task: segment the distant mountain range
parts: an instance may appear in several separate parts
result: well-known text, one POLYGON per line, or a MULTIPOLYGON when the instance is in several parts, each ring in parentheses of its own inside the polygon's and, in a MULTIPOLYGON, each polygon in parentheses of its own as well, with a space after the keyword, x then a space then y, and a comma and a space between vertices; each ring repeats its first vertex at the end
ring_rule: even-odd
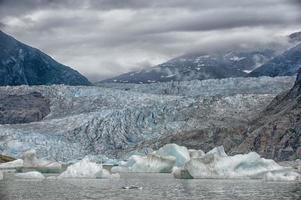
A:
POLYGON ((301 40, 301 31, 287 36, 293 47, 279 55, 274 49, 265 49, 254 51, 230 51, 225 53, 213 54, 189 54, 175 58, 167 62, 148 69, 144 69, 127 73, 102 81, 108 83, 112 82, 119 83, 149 83, 158 82, 179 81, 194 80, 217 79, 233 77, 239 77, 250 76, 254 77, 263 76, 285 76, 296 75, 300 65, 301 56, 300 51, 301 44, 297 45, 301 40))
POLYGON ((1 31, 0 32, 0 86, 11 85, 50 85, 55 84, 78 85, 91 85, 87 78, 86 78, 78 72, 69 67, 68 67, 57 62, 49 56, 37 49, 29 46, 22 43, 10 36, 1 31))

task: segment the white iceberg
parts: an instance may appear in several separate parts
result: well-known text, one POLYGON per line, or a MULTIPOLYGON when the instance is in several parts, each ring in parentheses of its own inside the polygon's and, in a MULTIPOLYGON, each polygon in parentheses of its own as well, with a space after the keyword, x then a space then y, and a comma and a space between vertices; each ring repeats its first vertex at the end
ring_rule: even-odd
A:
POLYGON ((290 170, 285 171, 281 170, 282 171, 275 171, 269 172, 264 175, 264 180, 267 181, 298 181, 299 177, 300 179, 300 174, 296 172, 294 172, 290 170))
POLYGON ((115 178, 119 176, 110 174, 110 172, 103 168, 101 164, 99 164, 92 162, 88 159, 86 158, 74 164, 69 166, 63 173, 58 176, 58 178, 115 178))
POLYGON ((62 167, 62 166, 60 163, 39 159, 36 157, 36 151, 34 150, 29 150, 24 153, 22 159, 23 157, 24 163, 24 167, 29 168, 41 168, 47 170, 55 170, 59 171, 62 167))
POLYGON ((23 167, 23 161, 22 159, 18 159, 13 161, 0 164, 0 169, 13 169, 21 167, 23 167))
POLYGON ((39 172, 35 171, 30 171, 32 172, 20 173, 15 174, 16 177, 24 179, 45 179, 44 175, 39 172))
POLYGON ((184 166, 184 164, 190 160, 190 157, 188 149, 186 147, 177 145, 178 144, 166 144, 166 145, 162 147, 157 151, 153 152, 157 155, 164 157, 168 157, 172 156, 176 158, 176 166, 181 167, 179 166, 184 166))
POLYGON ((128 161, 124 163, 120 166, 114 167, 110 170, 113 172, 128 172, 149 173, 171 173, 176 161, 175 157, 171 156, 167 156, 165 157, 155 154, 150 154, 146 156, 141 156, 135 155, 131 156, 128 161))
MULTIPOLYGON (((202 157, 196 158, 191 158, 191 160, 185 164, 184 169, 194 178, 241 178, 245 177, 254 178, 264 178, 264 175, 269 172, 278 171, 277 176, 284 176, 288 177, 292 170, 288 169, 281 174, 281 170, 284 170, 285 168, 277 164, 275 161, 267 159, 261 158, 257 153, 253 152, 246 154, 240 154, 232 156, 228 156, 224 151, 224 147, 217 147, 210 151, 202 157)), ((271 179, 271 174, 267 175, 267 179, 271 179)))

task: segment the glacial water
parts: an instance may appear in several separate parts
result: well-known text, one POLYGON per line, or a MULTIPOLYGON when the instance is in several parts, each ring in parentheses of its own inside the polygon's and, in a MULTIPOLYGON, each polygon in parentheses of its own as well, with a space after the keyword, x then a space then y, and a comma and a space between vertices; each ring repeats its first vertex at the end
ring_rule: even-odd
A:
POLYGON ((180 180, 174 179, 170 174, 122 174, 120 179, 109 180, 101 179, 78 179, 56 180, 47 179, 42 181, 32 180, 16 179, 12 174, 6 175, 5 180, 0 181, 0 200, 60 200, 95 199, 103 199, 107 200, 112 199, 171 199, 197 199, 232 200, 236 199, 245 200, 261 200, 265 199, 282 200, 289 199, 296 200, 301 199, 301 183, 283 182, 265 182, 261 180, 215 180, 211 179, 205 180, 180 180), (143 187, 139 189, 122 189, 128 186, 132 186, 143 187))

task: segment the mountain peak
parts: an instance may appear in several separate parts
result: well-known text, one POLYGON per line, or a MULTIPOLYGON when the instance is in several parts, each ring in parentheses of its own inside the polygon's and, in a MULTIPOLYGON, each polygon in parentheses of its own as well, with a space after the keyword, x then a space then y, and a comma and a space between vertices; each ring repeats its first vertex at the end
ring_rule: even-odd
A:
POLYGON ((7 34, 0 30, 0 85, 48 85, 56 84, 77 85, 92 85, 83 75, 69 67, 61 64, 56 61, 49 56, 37 49, 24 44, 20 42, 11 36, 7 34))

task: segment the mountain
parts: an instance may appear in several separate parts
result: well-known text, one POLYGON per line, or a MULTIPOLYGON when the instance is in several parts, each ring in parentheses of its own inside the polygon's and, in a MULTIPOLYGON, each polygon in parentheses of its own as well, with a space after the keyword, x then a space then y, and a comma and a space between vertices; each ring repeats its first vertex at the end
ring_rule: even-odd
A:
POLYGON ((255 151, 266 157, 278 160, 293 160, 301 157, 301 71, 300 69, 294 87, 290 91, 277 96, 265 110, 251 123, 247 133, 246 134, 247 136, 243 143, 234 151, 239 152, 255 151))
POLYGON ((39 50, 26 45, 18 41, 17 40, 1 31, 0 32, 0 86, 11 85, 48 85, 55 84, 78 85, 91 85, 91 83, 82 75, 78 72, 68 67, 57 62, 49 56, 39 50))
POLYGON ((246 75, 246 72, 249 72, 263 63, 275 56, 275 52, 271 50, 262 50, 264 51, 242 52, 235 52, 231 51, 223 54, 190 54, 175 58, 167 62, 151 68, 128 73, 109 79, 103 81, 101 82, 130 83, 150 83, 157 82, 180 81, 215 79, 234 77, 241 77, 246 75))
POLYGON ((301 42, 301 32, 297 32, 290 34, 289 37, 290 42, 297 43, 297 42, 301 42))
POLYGON ((252 71, 248 76, 252 77, 265 76, 269 76, 273 77, 278 76, 288 76, 295 75, 299 72, 298 71, 301 66, 301 43, 300 43, 295 46, 294 47, 289 49, 280 55, 275 57, 258 68, 252 71))

